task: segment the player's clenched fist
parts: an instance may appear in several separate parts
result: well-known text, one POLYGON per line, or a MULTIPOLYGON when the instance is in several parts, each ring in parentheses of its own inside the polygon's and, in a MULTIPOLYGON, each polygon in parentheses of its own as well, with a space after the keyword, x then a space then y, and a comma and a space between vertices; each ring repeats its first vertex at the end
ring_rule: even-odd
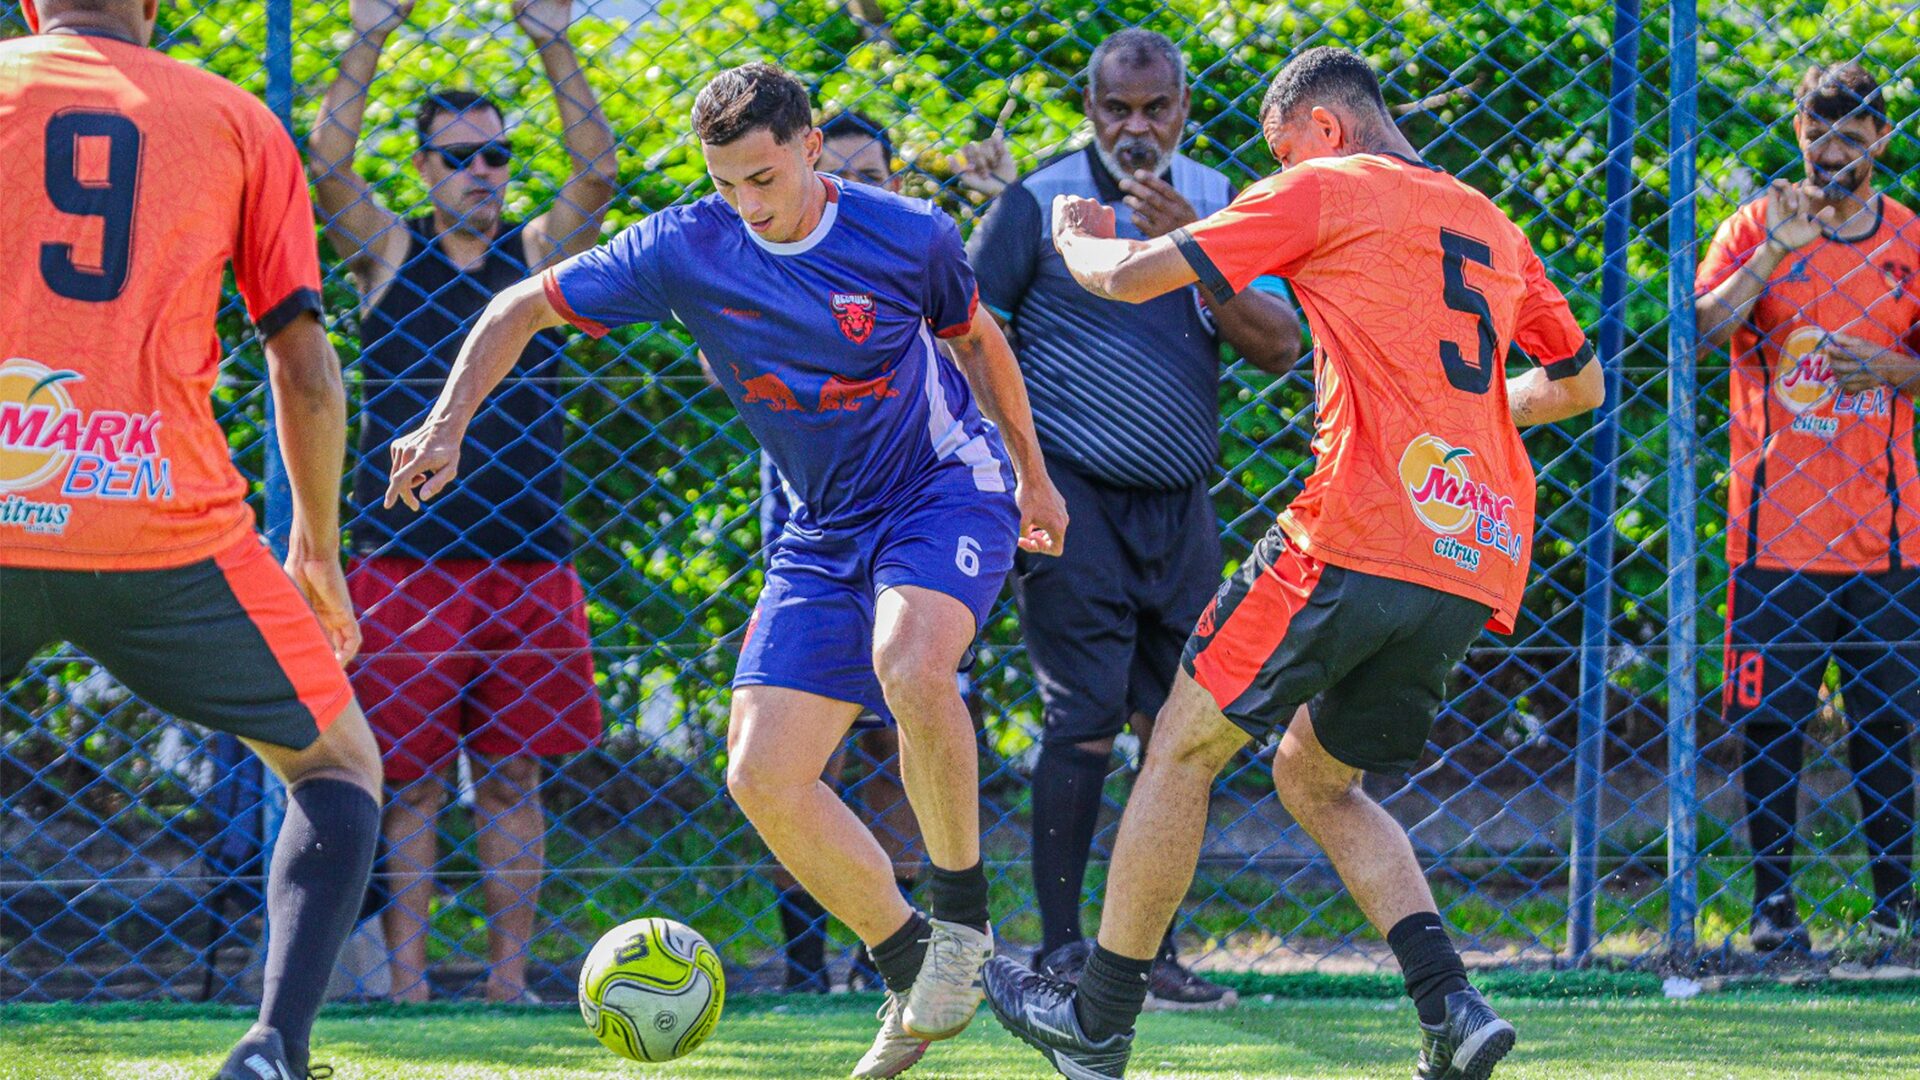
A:
POLYGON ((391 445, 391 469, 389 485, 382 504, 389 509, 397 502, 402 502, 417 512, 421 502, 429 500, 445 489, 457 475, 463 432, 451 430, 450 425, 430 423, 398 438, 391 445))
POLYGON ((415 0, 350 0, 349 9, 352 25, 361 36, 382 39, 406 23, 415 5, 415 0))
POLYGON ((1021 512, 1022 524, 1018 544, 1022 550, 1056 556, 1063 554, 1065 534, 1069 519, 1064 500, 1047 476, 1043 475, 1022 481, 1018 486, 1017 501, 1021 512))
POLYGON ((1111 208, 1093 199, 1070 195, 1058 195, 1053 202, 1053 233, 1056 237, 1066 234, 1078 234, 1104 239, 1113 238, 1115 234, 1115 214, 1111 208))

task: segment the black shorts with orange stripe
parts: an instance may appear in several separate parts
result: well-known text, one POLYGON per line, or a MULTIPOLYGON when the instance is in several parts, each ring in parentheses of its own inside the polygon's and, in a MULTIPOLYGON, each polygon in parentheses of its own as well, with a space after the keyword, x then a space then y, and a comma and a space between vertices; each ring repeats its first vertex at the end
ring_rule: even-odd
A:
POLYGON ((215 557, 180 567, 160 570, 82 571, 0 567, 0 596, 5 598, 0 625, 0 686, 10 682, 38 652, 59 641, 70 642, 147 703, 177 718, 252 740, 298 749, 308 747, 352 702, 352 690, 317 620, 293 583, 259 537, 249 536, 215 557))
POLYGON ((1223 584, 1187 642, 1183 667, 1213 698, 1227 718, 1258 741, 1289 722, 1302 705, 1307 705, 1317 739, 1335 759, 1358 769, 1391 773, 1410 769, 1422 754, 1444 694, 1444 682, 1493 613, 1485 604, 1425 586, 1328 565, 1298 550, 1276 525, 1255 547, 1251 557, 1223 584))

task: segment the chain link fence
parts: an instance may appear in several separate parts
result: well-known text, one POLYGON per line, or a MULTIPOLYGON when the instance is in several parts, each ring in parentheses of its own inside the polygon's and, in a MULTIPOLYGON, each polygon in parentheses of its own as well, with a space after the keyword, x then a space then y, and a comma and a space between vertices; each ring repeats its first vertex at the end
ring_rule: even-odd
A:
MULTIPOLYGON (((1484 637, 1455 677, 1427 756, 1412 774, 1367 783, 1410 830, 1445 914, 1479 963, 1534 966, 1605 962, 1723 972, 1913 959, 1902 939, 1874 934, 1911 851, 1913 781, 1909 732, 1919 673, 1913 631, 1880 633, 1903 604, 1898 568, 1814 579, 1832 587, 1815 630, 1811 609, 1764 589, 1748 599, 1782 612, 1779 640, 1734 643, 1773 662, 1799 710, 1734 678, 1728 701, 1772 713, 1731 727, 1722 711, 1730 497, 1749 507, 1757 458, 1803 435, 1826 472, 1825 520, 1909 536, 1912 407, 1901 393, 1841 391, 1816 345, 1734 362, 1727 348, 1695 349, 1695 260, 1724 220, 1776 178, 1802 179, 1793 91, 1808 62, 1863 59, 1886 85, 1893 132, 1871 176, 1889 199, 1908 200, 1916 149, 1905 133, 1914 98, 1916 26, 1864 1, 1698 11, 1565 1, 1031 4, 575 0, 568 36, 615 137, 616 183, 602 234, 711 190, 687 125, 692 96, 721 67, 776 59, 813 87, 818 109, 858 109, 886 126, 906 191, 936 200, 969 230, 986 209, 956 155, 1001 119, 1022 172, 1089 137, 1079 102, 1090 51, 1126 25, 1171 35, 1186 55, 1194 94, 1184 151, 1243 185, 1274 166, 1257 134, 1256 107, 1270 75, 1292 50, 1340 43, 1362 51, 1378 69, 1404 131, 1430 160, 1491 195, 1523 226, 1599 344, 1612 387, 1597 417, 1526 433, 1541 478, 1536 574, 1511 638, 1484 637), (1755 952, 1747 934, 1756 892, 1750 816, 1800 843, 1793 879, 1808 947, 1755 952), (1779 407, 1810 419, 1784 433, 1731 431, 1779 407), (1883 432, 1873 454, 1858 453, 1861 423, 1883 432)), ((427 651, 396 641, 388 652, 435 663, 412 680, 427 701, 466 698, 469 710, 553 710, 542 737, 583 726, 563 714, 597 697, 590 747, 543 759, 506 756, 480 738, 423 766, 412 843, 390 844, 368 913, 397 923, 407 965, 391 963, 370 917, 348 991, 379 996, 413 981, 417 964, 436 993, 474 992, 504 956, 525 952, 529 988, 565 998, 578 959, 602 930, 644 912, 682 919, 705 932, 740 978, 776 984, 783 939, 769 854, 725 793, 726 686, 761 578, 759 454, 687 339, 670 327, 577 337, 522 378, 562 418, 563 465, 520 479, 552 496, 572 526, 593 685, 531 685, 512 659, 538 644, 459 621, 443 600, 405 621, 450 641, 427 651)), ((245 996, 258 977, 262 852, 271 842, 274 790, 233 742, 148 710, 81 655, 44 654, 0 697, 0 1000, 245 996)), ((524 221, 577 194, 560 92, 514 5, 423 0, 386 39, 353 168, 402 222, 430 212, 416 151, 415 108, 430 89, 476 90, 501 104, 511 181, 501 191, 507 220, 524 221)), ((1389 954, 1276 797, 1255 746, 1220 780, 1199 873, 1178 930, 1196 966, 1213 971, 1372 970, 1389 954)), ((348 4, 331 0, 163 6, 159 46, 258 92, 309 145, 321 99, 357 40, 348 4)), ((984 841, 1002 938, 1029 946, 1038 938, 1029 864, 1027 779, 1038 754, 1039 706, 1013 606, 1004 600, 982 635, 969 697, 980 723, 984 841)), ((1221 369, 1222 467, 1213 493, 1231 567, 1296 491, 1313 463, 1311 371, 1273 377, 1231 362, 1221 369)), ((222 321, 229 362, 216 401, 270 533, 287 522, 259 352, 237 304, 222 321)), ((328 308, 358 407, 410 384, 429 400, 445 371, 417 365, 397 374, 364 352, 372 319, 346 262, 329 262, 328 308)), ((1920 246, 1889 210, 1869 261, 1881 284, 1846 282, 1875 324, 1903 317, 1920 246)), ((842 779, 896 843, 909 877, 917 861, 880 739, 862 736, 842 779)), ((1123 740, 1088 892, 1096 906, 1102 860, 1135 765, 1138 745, 1123 740)), ((1824 552, 1841 543, 1811 519, 1775 526, 1824 552)), ((347 522, 363 573, 377 522, 347 522)), ((1908 324, 1880 328, 1887 345, 1907 342, 1908 324)), ((405 582, 383 582, 372 598, 390 604, 405 582)))

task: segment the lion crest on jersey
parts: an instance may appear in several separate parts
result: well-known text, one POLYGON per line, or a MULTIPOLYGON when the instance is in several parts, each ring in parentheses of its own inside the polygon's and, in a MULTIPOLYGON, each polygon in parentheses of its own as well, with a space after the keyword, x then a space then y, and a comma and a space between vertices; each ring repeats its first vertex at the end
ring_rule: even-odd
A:
POLYGON ((833 292, 830 296, 830 306, 844 336, 856 345, 863 344, 868 340, 875 326, 875 301, 870 293, 833 292))

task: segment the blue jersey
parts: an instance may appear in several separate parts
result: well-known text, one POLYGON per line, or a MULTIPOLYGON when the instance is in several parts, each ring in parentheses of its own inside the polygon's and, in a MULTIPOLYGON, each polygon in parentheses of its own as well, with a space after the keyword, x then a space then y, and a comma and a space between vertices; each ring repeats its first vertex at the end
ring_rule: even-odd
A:
POLYGON ((556 310, 591 336, 634 323, 676 321, 692 332, 716 376, 784 480, 796 528, 836 529, 865 522, 907 501, 935 494, 1012 491, 1013 477, 997 430, 979 414, 966 380, 933 340, 966 332, 978 301, 974 278, 953 220, 929 202, 821 177, 828 195, 823 217, 809 236, 787 244, 763 240, 717 195, 651 215, 602 246, 557 265, 545 277, 546 294, 556 310))

